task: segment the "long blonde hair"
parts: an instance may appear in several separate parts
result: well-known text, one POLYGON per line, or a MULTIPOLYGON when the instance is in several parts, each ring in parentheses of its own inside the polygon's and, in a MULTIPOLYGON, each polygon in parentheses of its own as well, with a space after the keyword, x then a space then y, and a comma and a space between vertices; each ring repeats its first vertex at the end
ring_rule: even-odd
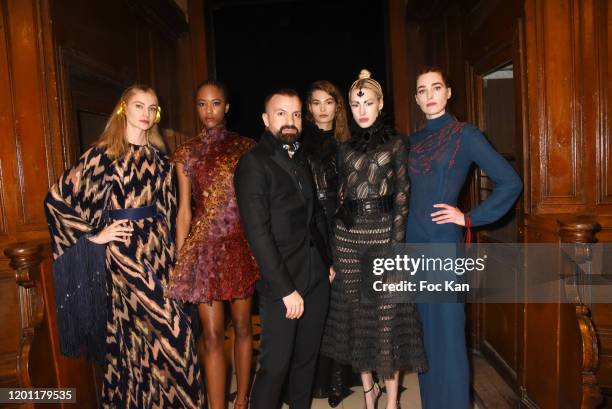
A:
MULTIPOLYGON (((97 146, 106 147, 106 153, 113 159, 117 159, 123 157, 130 147, 126 136, 126 129, 127 123, 125 115, 125 106, 137 91, 153 94, 157 100, 157 94, 150 86, 136 84, 127 88, 123 93, 113 109, 112 113, 107 122, 104 130, 96 143, 97 146)), ((157 122, 151 128, 146 131, 146 141, 164 153, 166 148, 162 137, 158 129, 157 122)))

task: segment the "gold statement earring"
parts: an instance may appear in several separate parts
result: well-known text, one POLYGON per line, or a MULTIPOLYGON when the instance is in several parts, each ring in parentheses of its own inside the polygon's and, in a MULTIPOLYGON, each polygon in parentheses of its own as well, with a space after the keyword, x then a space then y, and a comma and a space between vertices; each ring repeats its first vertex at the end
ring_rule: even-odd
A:
POLYGON ((161 107, 157 106, 156 110, 156 114, 154 122, 156 124, 160 122, 161 118, 161 107))
POLYGON ((121 117, 122 116, 125 114, 126 106, 126 104, 124 100, 123 99, 120 103, 119 107, 116 112, 116 115, 121 117))

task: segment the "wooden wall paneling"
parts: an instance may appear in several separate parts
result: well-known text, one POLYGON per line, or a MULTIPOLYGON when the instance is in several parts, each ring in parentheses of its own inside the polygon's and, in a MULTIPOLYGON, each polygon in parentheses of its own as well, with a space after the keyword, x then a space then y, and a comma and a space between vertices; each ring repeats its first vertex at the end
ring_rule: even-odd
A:
POLYGON ((15 184, 14 181, 15 160, 13 154, 15 150, 14 139, 14 123, 12 120, 12 94, 8 61, 9 57, 9 50, 6 35, 8 14, 6 14, 6 1, 0 4, 0 114, 0 134, 4 135, 3 142, 0 146, 0 243, 8 240, 9 232, 14 230, 14 227, 9 227, 9 223, 15 224, 17 217, 15 213, 15 206, 7 206, 7 200, 12 199, 15 195, 13 188, 15 184))
POLYGON ((611 213, 610 205, 612 205, 612 167, 609 160, 611 151, 610 146, 610 128, 609 121, 612 116, 610 100, 612 93, 612 65, 609 60, 612 56, 612 7, 607 0, 595 1, 592 14, 594 31, 593 35, 594 45, 592 49, 595 54, 595 60, 593 65, 596 69, 594 73, 590 71, 596 81, 597 89, 589 91, 585 89, 585 95, 592 95, 593 98, 587 101, 597 103, 597 113, 595 117, 596 133, 597 190, 596 203, 599 209, 611 213))
MULTIPOLYGON (((521 394, 521 400, 526 404, 535 403, 542 408, 560 408, 559 395, 559 340, 558 342, 560 311, 563 307, 559 304, 525 304, 523 350, 523 360, 522 371, 519 375, 519 379, 521 394)), ((552 270, 559 266, 551 266, 552 270)), ((525 274, 529 274, 528 267, 525 274)))
POLYGON ((389 32, 388 36, 389 46, 391 73, 391 85, 393 100, 395 127, 398 132, 405 135, 409 134, 413 128, 412 122, 410 106, 413 102, 413 98, 411 98, 409 82, 413 81, 409 74, 410 72, 408 61, 407 36, 406 3, 404 0, 388 0, 388 18, 389 32))
POLYGON ((33 387, 30 371, 30 363, 37 363, 31 359, 32 345, 37 331, 41 325, 44 317, 44 301, 40 285, 40 266, 42 245, 38 244, 20 248, 10 247, 4 250, 5 255, 10 258, 10 265, 15 271, 15 279, 17 283, 18 300, 19 312, 18 310, 20 328, 19 329, 20 338, 17 353, 17 382, 22 387, 33 387))
MULTIPOLYGON (((176 40, 188 28, 183 17, 162 12, 176 7, 171 1, 118 0, 83 2, 75 0, 52 1, 46 0, 1 0, 0 5, 0 133, 5 136, 0 148, 0 248, 6 250, 8 244, 21 239, 36 247, 43 243, 42 263, 26 275, 21 267, 17 282, 6 257, 0 256, 0 330, 4 335, 0 341, 0 386, 20 385, 78 387, 79 407, 97 407, 101 377, 88 361, 63 357, 58 350, 52 280, 52 265, 42 201, 50 186, 62 171, 72 163, 77 154, 73 146, 76 117, 71 110, 87 105, 100 112, 105 97, 97 94, 91 84, 96 83, 108 93, 117 92, 110 104, 114 103, 120 89, 138 79, 139 52, 144 52, 150 80, 157 75, 152 68, 160 68, 159 79, 163 97, 172 108, 167 119, 172 125, 178 122, 176 78, 183 74, 177 69, 176 40), (154 51, 153 32, 163 45, 154 51), (146 41, 139 43, 139 33, 144 33, 146 41)), ((191 60, 182 69, 191 72, 191 60)))
POLYGON ((522 148, 516 150, 517 159, 517 163, 522 164, 522 168, 517 169, 523 181, 523 191, 518 203, 523 205, 517 207, 517 217, 521 219, 518 224, 517 241, 522 243, 525 239, 524 234, 524 220, 525 214, 530 213, 531 205, 530 199, 531 179, 530 181, 532 163, 530 154, 529 121, 529 105, 527 87, 527 71, 525 47, 525 35, 524 18, 522 17, 517 19, 517 24, 515 30, 515 44, 513 58, 513 75, 515 83, 515 108, 516 118, 515 129, 517 133, 517 137, 516 144, 522 148))
POLYGON ((17 289, 15 283, 15 276, 14 271, 8 266, 9 260, 2 254, 0 254, 0 294, 2 294, 2 303, 0 303, 0 320, 3 336, 0 341, 0 387, 4 387, 17 386, 17 358, 16 350, 19 343, 19 317, 15 310, 18 304, 17 295, 17 289))
MULTIPOLYGON (((603 397, 595 373, 599 359, 599 348, 596 331, 591 317, 589 293, 588 287, 584 285, 585 276, 584 269, 592 258, 592 253, 586 251, 585 247, 575 247, 571 262, 567 256, 561 257, 561 268, 560 273, 564 275, 566 303, 562 305, 561 312, 559 341, 560 365, 560 401, 567 407, 579 407, 583 409, 594 409, 602 403, 603 397), (584 264, 577 267, 575 260, 584 264), (577 350, 579 355, 574 358, 577 350)), ((559 235, 561 243, 595 243, 600 226, 592 217, 581 216, 559 221, 559 235)))
MULTIPOLYGON (((177 97, 178 122, 175 130, 185 135, 193 135, 198 132, 197 119, 195 113, 195 89, 197 85, 194 81, 193 73, 191 69, 191 42, 190 34, 187 33, 179 38, 177 45, 176 60, 177 70, 183 74, 178 76, 176 85, 177 97)), ((179 138, 175 143, 175 147, 184 141, 179 138)))
POLYGON ((464 41, 465 36, 464 19, 459 7, 455 6, 450 8, 445 21, 445 35, 446 39, 444 43, 446 56, 445 61, 446 70, 449 73, 452 90, 451 105, 452 113, 460 120, 464 121, 468 119, 468 109, 465 103, 467 99, 467 88, 465 82, 465 71, 466 53, 464 41))
POLYGON ((154 51, 152 47, 153 41, 151 32, 146 26, 138 25, 137 27, 136 40, 138 47, 138 51, 136 57, 137 72, 136 76, 131 82, 138 82, 153 87, 156 75, 156 68, 153 63, 153 55, 154 51))
MULTIPOLYGON (((50 181, 57 172, 57 158, 61 158, 61 150, 56 152, 57 116, 57 101, 53 50, 52 23, 49 17, 49 4, 47 0, 37 1, 1 1, 0 9, 0 131, 4 138, 0 148, 0 223, 2 230, 0 237, 0 254, 6 249, 8 244, 17 240, 44 240, 48 235, 42 207, 42 197, 46 194, 50 181)), ((7 257, 0 256, 0 292, 2 300, 0 330, 4 334, 0 342, 0 384, 16 386, 24 381, 22 374, 24 343, 20 347, 21 326, 34 320, 33 312, 40 304, 28 307, 26 302, 35 290, 18 286, 15 273, 9 266, 7 257)))
POLYGON ((104 67, 112 67, 115 73, 130 83, 138 79, 137 59, 140 52, 149 50, 144 44, 139 43, 138 32, 139 28, 143 26, 143 18, 144 12, 137 12, 130 8, 127 0, 92 1, 86 2, 75 0, 52 1, 52 16, 54 23, 55 42, 58 47, 74 50, 94 60, 104 67))
MULTIPOLYGON (((523 191, 516 206, 517 228, 517 242, 527 242, 525 228, 525 220, 530 206, 528 202, 531 196, 529 193, 531 184, 529 180, 531 164, 529 153, 529 124, 527 90, 527 72, 525 50, 525 40, 524 17, 522 16, 517 19, 514 35, 513 60, 513 75, 515 83, 515 110, 516 120, 515 124, 516 138, 516 144, 521 147, 515 151, 517 164, 523 164, 517 169, 523 182, 523 191)), ((523 303, 516 303, 516 310, 517 315, 516 352, 517 359, 516 366, 516 380, 517 386, 515 390, 520 392, 523 388, 526 336, 526 315, 527 305, 523 303)), ((524 276, 519 279, 524 280, 524 276)))
MULTIPOLYGON (((524 336, 520 339, 521 361, 519 376, 519 392, 522 405, 527 408, 552 408, 557 407, 557 400, 549 398, 557 395, 556 380, 558 372, 556 368, 557 361, 555 352, 558 317, 558 305, 548 304, 524 304, 523 329, 524 336)), ((524 219, 525 227, 525 242, 538 243, 553 243, 558 241, 558 225, 553 217, 536 216, 527 214, 524 219)), ((527 265, 526 273, 529 273, 527 265)))
POLYGON ((487 58, 491 54, 499 52, 500 49, 511 47, 513 42, 513 36, 516 24, 516 20, 522 16, 523 12, 523 1, 517 0, 488 0, 484 1, 479 1, 477 5, 466 14, 464 23, 465 29, 466 45, 466 58, 472 61, 477 61, 483 58, 487 58))
POLYGON ((199 84, 208 78, 210 69, 208 65, 208 51, 207 38, 206 15, 205 11, 207 3, 206 0, 188 0, 189 28, 189 33, 191 41, 191 55, 193 79, 194 84, 199 84))
MULTIPOLYGON (((598 239, 605 241, 612 239, 609 227, 610 204, 607 197, 609 178, 608 156, 609 152, 608 107, 609 36, 610 16, 608 1, 526 2, 528 62, 530 68, 529 86, 530 98, 537 98, 538 104, 532 104, 530 112, 530 127, 533 161, 537 164, 543 151, 546 155, 540 167, 532 167, 531 209, 538 213, 575 212, 590 212, 603 227, 598 239), (537 77, 546 82, 541 85, 533 80, 537 77), (567 44, 557 48, 554 44, 567 44), (560 88, 559 83, 568 84, 560 88)), ((559 312, 559 365, 560 400, 572 401, 573 395, 567 395, 575 384, 576 362, 568 356, 582 342, 575 329, 582 319, 563 305, 559 312)), ((611 394, 612 370, 610 334, 612 328, 611 305, 595 304, 590 312, 601 345, 599 365, 595 375, 605 394, 611 394)), ((593 398, 584 398, 583 407, 594 406, 593 398)), ((525 370, 529 372, 537 369, 532 367, 525 370)), ((537 388, 534 380, 530 387, 537 388)))
MULTIPOLYGON (((70 167, 80 155, 81 147, 79 143, 79 136, 81 132, 79 120, 79 114, 83 112, 104 116, 109 114, 118 98, 128 82, 121 74, 116 72, 113 68, 91 58, 80 51, 61 46, 57 48, 58 60, 58 88, 60 93, 61 109, 61 133, 59 137, 63 151, 62 170, 70 167)), ((90 141, 97 139, 98 135, 88 135, 90 141)), ((83 151, 89 146, 84 146, 83 151)))
POLYGON ((158 95, 162 109, 162 119, 160 123, 160 127, 165 128, 173 128, 177 122, 178 113, 176 109, 176 82, 173 80, 179 75, 176 69, 175 52, 175 39, 171 40, 163 37, 158 33, 152 33, 151 54, 151 59, 150 64, 154 69, 154 75, 152 83, 158 95))
MULTIPOLYGON (((598 214, 597 220, 602 226, 602 230, 598 236, 599 240, 605 242, 612 242, 612 228, 611 203, 612 191, 610 187, 612 183, 612 171, 609 164, 610 154, 610 127, 608 121, 610 117, 610 95, 612 95, 612 85, 610 81, 612 77, 612 65, 609 60, 612 53, 612 7, 609 1, 591 1, 592 11, 586 13, 593 21, 593 42, 587 46, 594 54, 594 62, 595 72, 589 71, 592 76, 596 89, 585 90, 585 95, 592 95, 592 98, 585 98, 589 105, 596 103, 594 115, 596 121, 590 122, 584 126, 596 125, 595 134, 597 154, 596 159, 597 164, 596 169, 597 190, 595 196, 595 209, 598 214)), ((606 398, 606 407, 612 407, 612 304, 593 304, 591 308, 592 318, 596 328, 600 346, 599 367, 595 373, 600 386, 606 398)))
POLYGON ((580 10, 579 2, 575 0, 536 1, 526 0, 526 42, 528 58, 528 91, 530 103, 530 132, 533 150, 532 155, 535 162, 541 165, 535 169, 537 177, 533 178, 533 195, 532 200, 538 213, 567 213, 585 211, 584 143, 581 126, 581 91, 582 87, 581 70, 581 51, 578 30, 580 26, 580 10), (568 46, 557 46, 562 43, 568 46))
POLYGON ((8 236, 8 224, 6 218, 6 196, 4 188, 4 175, 2 171, 2 158, 0 155, 0 236, 8 236))
POLYGON ((612 395, 612 305, 608 304, 593 304, 591 307, 592 318, 597 330, 597 334, 599 342, 599 365, 595 373, 598 383, 601 388, 603 393, 610 399, 612 395))
MULTIPOLYGON (((598 405, 598 393, 591 393, 597 389, 593 374, 597 362, 592 360, 587 363, 582 354, 590 359, 596 355, 591 349, 594 343, 585 342, 594 333, 580 332, 586 328, 583 323, 585 315, 583 307, 561 302, 568 289, 559 287, 559 304, 525 304, 525 315, 523 325, 524 334, 521 351, 522 365, 519 375, 521 397, 524 407, 594 408, 598 405), (580 367, 584 361, 586 370, 580 367)), ((578 220, 574 214, 546 216, 527 215, 525 219, 525 242, 537 243, 574 242, 571 234, 563 233, 559 228, 560 222, 564 225, 574 223, 578 220)), ((560 258, 558 265, 550 266, 552 271, 567 272, 570 266, 560 258)), ((529 266, 525 266, 527 279, 530 273, 529 266)))
MULTIPOLYGON (((107 91, 102 99, 106 99, 109 92, 119 89, 106 111, 110 110, 123 88, 134 83, 143 83, 156 89, 163 110, 160 129, 175 129, 183 114, 179 109, 177 79, 184 75, 191 76, 190 44, 188 49, 189 59, 182 66, 177 64, 179 38, 186 36, 188 27, 183 13, 170 1, 149 2, 138 0, 114 0, 110 2, 93 2, 85 8, 78 2, 67 0, 54 4, 54 13, 58 24, 57 43, 63 58, 61 64, 62 89, 66 103, 74 105, 63 108, 65 125, 70 124, 76 129, 78 122, 67 113, 75 114, 79 110, 100 102, 81 100, 80 106, 75 106, 75 85, 68 80, 75 76, 107 91), (104 38, 106 42, 102 48, 96 38, 104 38), (74 29, 83 30, 76 37, 74 29), (93 41, 96 45, 88 46, 93 41)), ((71 164, 76 156, 67 151, 65 166, 71 164)), ((175 144, 173 139, 169 145, 171 151, 175 144)), ((76 134, 73 130, 68 129, 68 134, 76 134)))
MULTIPOLYGON (((595 4, 598 0, 583 0, 575 4, 576 10, 575 28, 578 48, 577 57, 579 58, 578 71, 581 77, 578 90, 578 96, 581 106, 578 131, 582 134, 583 151, 582 156, 578 159, 584 162, 584 183, 586 187, 584 194, 586 205, 585 212, 591 212, 595 207, 598 196, 601 196, 601 188, 597 182, 598 167, 597 154, 599 149, 598 130, 599 120, 598 116, 601 96, 598 71, 604 71, 598 65, 598 55, 603 44, 599 41, 599 25, 602 19, 595 15, 595 4)), ((608 210, 612 210, 612 206, 607 206, 608 210)), ((605 211, 602 207, 599 211, 605 211)))
MULTIPOLYGON (((581 13, 583 21, 582 42, 584 65, 584 109, 583 130, 588 141, 586 145, 588 159, 595 157, 595 161, 589 161, 588 173, 590 189, 588 191, 589 206, 596 215, 602 229, 598 236, 599 241, 606 242, 612 241, 611 226, 612 201, 611 178, 612 172, 609 165, 610 143, 609 111, 610 113, 609 97, 612 87, 609 83, 611 68, 609 60, 612 47, 612 8, 608 1, 588 0, 581 3, 581 13)), ((612 304, 592 304, 590 312, 592 321, 596 329, 599 343, 599 362, 595 372, 596 379, 606 399, 605 408, 612 408, 612 304)))
POLYGON ((37 231, 47 231, 42 205, 46 190, 38 182, 43 174, 49 180, 46 166, 47 160, 44 141, 49 139, 48 122, 45 90, 44 61, 42 57, 39 33, 37 2, 21 2, 9 1, 7 5, 8 21, 9 65, 11 74, 12 92, 12 101, 14 116, 14 133, 18 171, 18 181, 19 195, 18 199, 19 219, 18 230, 26 232, 37 231))
MULTIPOLYGON (((606 408, 612 407, 612 308, 611 304, 601 304, 591 304, 591 313, 592 319, 596 328, 600 347, 599 352, 599 366, 595 373, 602 391, 607 398, 607 403, 606 408)), ((612 242, 612 215, 598 215, 597 220, 601 227, 601 229, 597 235, 598 241, 608 243, 612 242)), ((604 262, 604 268, 609 269, 612 261, 608 255, 604 262)))
MULTIPOLYGON (((60 113, 61 111, 61 102, 57 71, 57 61, 53 20, 51 17, 52 13, 50 0, 44 0, 36 2, 38 6, 38 21, 40 29, 41 44, 42 50, 40 50, 42 60, 44 61, 44 69, 41 74, 45 84, 46 112, 47 127, 44 137, 47 160, 47 182, 53 184, 63 170, 62 157, 62 142, 61 137, 62 133, 60 113)), ((47 230, 48 229, 44 228, 39 238, 45 241, 47 230)), ((20 236, 20 240, 25 239, 20 236)))

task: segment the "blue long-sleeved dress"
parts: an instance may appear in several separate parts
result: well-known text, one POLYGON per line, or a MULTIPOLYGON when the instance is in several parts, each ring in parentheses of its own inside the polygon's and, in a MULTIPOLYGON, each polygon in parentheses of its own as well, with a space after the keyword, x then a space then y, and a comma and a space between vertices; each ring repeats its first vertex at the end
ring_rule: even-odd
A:
MULTIPOLYGON (((446 113, 440 117, 428 120, 425 128, 409 136, 408 174, 411 182, 411 189, 406 236, 407 243, 459 243, 463 237, 463 228, 453 223, 435 224, 430 214, 441 209, 432 206, 441 202, 456 207, 459 194, 467 178, 471 164, 475 163, 485 171, 489 178, 495 182, 495 188, 488 198, 466 214, 472 226, 482 226, 496 221, 510 210, 521 192, 522 182, 514 169, 489 143, 479 129, 470 124, 458 122, 452 115, 446 113)), ((422 405, 426 409, 463 409, 469 407, 469 370, 465 337, 465 316, 463 304, 419 304, 426 352, 429 363, 429 371, 419 375, 422 405)))

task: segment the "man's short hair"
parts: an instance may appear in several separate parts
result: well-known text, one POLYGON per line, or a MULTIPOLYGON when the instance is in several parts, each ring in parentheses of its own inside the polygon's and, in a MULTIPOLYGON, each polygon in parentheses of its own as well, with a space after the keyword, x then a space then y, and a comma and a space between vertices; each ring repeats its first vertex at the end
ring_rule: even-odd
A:
POLYGON ((271 93, 265 98, 264 105, 264 113, 267 109, 267 106, 269 102, 274 96, 279 95, 291 97, 296 97, 300 100, 299 94, 294 89, 288 88, 281 88, 276 90, 271 93))

